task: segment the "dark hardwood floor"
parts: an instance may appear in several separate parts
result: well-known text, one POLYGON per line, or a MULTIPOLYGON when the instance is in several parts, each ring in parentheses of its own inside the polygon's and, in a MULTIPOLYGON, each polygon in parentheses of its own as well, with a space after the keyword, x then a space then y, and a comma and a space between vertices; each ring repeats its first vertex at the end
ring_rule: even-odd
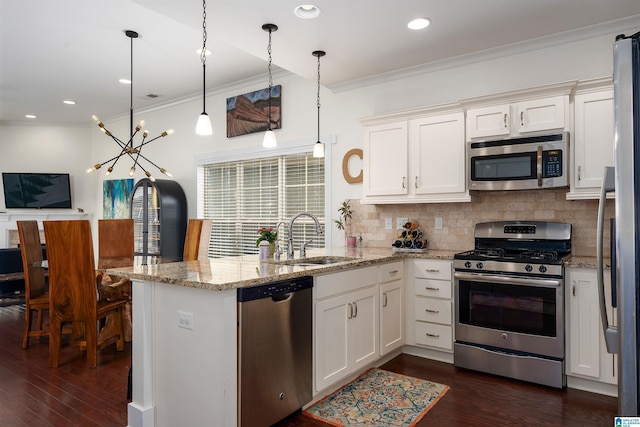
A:
MULTIPOLYGON (((128 343, 124 352, 116 352, 114 346, 100 352, 97 369, 87 369, 85 357, 75 348, 65 348, 62 353, 60 368, 48 368, 48 347, 46 339, 39 344, 33 342, 27 350, 21 350, 24 306, 0 307, 0 426, 127 426, 127 377, 131 359, 131 347, 128 343)), ((557 390, 456 368, 451 365, 402 354, 381 368, 449 385, 451 389, 425 416, 416 426, 612 426, 617 409, 617 399, 571 389, 557 390)), ((327 427, 328 425, 296 413, 279 423, 276 427, 327 427)))
POLYGON ((66 347, 62 349, 59 368, 48 368, 48 341, 45 337, 39 344, 32 337, 29 348, 23 350, 21 346, 24 321, 24 305, 15 305, 0 308, 0 426, 127 426, 127 381, 131 358, 131 343, 126 343, 124 352, 117 352, 114 345, 99 352, 98 368, 87 368, 85 355, 76 348, 66 347))

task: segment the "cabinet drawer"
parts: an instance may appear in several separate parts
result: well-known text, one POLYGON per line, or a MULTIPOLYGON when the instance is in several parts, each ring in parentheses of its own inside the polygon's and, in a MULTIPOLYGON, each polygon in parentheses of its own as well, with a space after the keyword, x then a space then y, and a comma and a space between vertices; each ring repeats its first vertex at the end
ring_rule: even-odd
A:
POLYGON ((327 274, 314 277, 314 299, 316 300, 339 294, 356 290, 360 288, 376 285, 378 281, 378 266, 371 266, 327 274))
POLYGON ((434 297, 439 298, 451 299, 452 295, 451 282, 444 280, 438 280, 419 278, 415 278, 415 295, 418 296, 434 297))
POLYGON ((400 279, 403 277, 403 266, 404 264, 401 260, 400 262, 396 262, 385 264, 379 266, 379 282, 382 283, 400 279))
POLYGON ((415 340, 416 344, 440 348, 450 350, 453 348, 452 327, 450 326, 427 323, 416 321, 414 329, 415 331, 415 340))
POLYGON ((423 278, 445 280, 451 280, 452 275, 451 268, 452 270, 452 265, 451 261, 429 260, 414 260, 414 276, 418 278, 423 278))
POLYGON ((416 298, 414 302, 414 312, 415 320, 437 323, 447 325, 451 325, 452 321, 452 317, 451 315, 452 311, 451 307, 452 307, 451 301, 447 300, 440 300, 424 298, 416 298))

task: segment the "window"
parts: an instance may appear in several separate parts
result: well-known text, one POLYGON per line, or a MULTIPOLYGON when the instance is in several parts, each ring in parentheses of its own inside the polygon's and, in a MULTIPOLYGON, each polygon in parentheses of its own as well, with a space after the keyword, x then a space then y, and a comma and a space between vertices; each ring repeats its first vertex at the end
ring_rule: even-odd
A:
MULTIPOLYGON (((208 164, 198 167, 198 216, 212 220, 212 227, 208 256, 214 258, 257 253, 256 241, 258 228, 265 226, 275 227, 282 222, 278 229, 279 239, 282 250, 286 250, 287 229, 290 218, 298 212, 309 212, 316 216, 325 229, 325 158, 312 158, 311 153, 280 154, 274 157, 243 160, 237 160, 208 164)), ((293 229, 294 248, 299 248, 301 244, 313 239, 307 248, 321 248, 325 246, 325 236, 317 234, 315 222, 307 216, 302 216, 295 221, 293 229)))

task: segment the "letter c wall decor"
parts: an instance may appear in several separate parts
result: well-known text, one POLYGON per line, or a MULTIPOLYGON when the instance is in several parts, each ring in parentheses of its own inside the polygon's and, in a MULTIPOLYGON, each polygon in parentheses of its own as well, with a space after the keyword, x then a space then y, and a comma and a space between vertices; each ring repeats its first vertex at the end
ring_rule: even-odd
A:
POLYGON ((355 176, 350 175, 349 170, 349 161, 352 156, 358 156, 362 161, 363 157, 363 153, 362 149, 350 149, 344 156, 342 162, 342 170, 344 178, 347 182, 352 184, 355 183, 359 183, 363 182, 363 173, 362 168, 358 175, 354 177, 355 176))

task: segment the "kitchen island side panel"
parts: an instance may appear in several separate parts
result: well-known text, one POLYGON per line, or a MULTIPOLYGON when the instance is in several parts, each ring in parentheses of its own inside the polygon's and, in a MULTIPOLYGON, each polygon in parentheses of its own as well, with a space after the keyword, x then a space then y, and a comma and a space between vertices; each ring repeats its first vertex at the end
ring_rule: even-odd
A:
MULTIPOLYGON (((152 425, 158 427, 182 425, 215 426, 237 426, 237 317, 236 290, 211 291, 156 282, 134 281, 134 287, 140 288, 142 296, 134 294, 133 304, 134 318, 134 341, 139 340, 144 344, 144 348, 133 347, 133 401, 129 408, 130 415, 137 407, 153 411, 152 425), (147 319, 136 323, 135 311, 147 313, 147 319)), ((147 427, 147 423, 143 423, 139 426, 147 427)))

